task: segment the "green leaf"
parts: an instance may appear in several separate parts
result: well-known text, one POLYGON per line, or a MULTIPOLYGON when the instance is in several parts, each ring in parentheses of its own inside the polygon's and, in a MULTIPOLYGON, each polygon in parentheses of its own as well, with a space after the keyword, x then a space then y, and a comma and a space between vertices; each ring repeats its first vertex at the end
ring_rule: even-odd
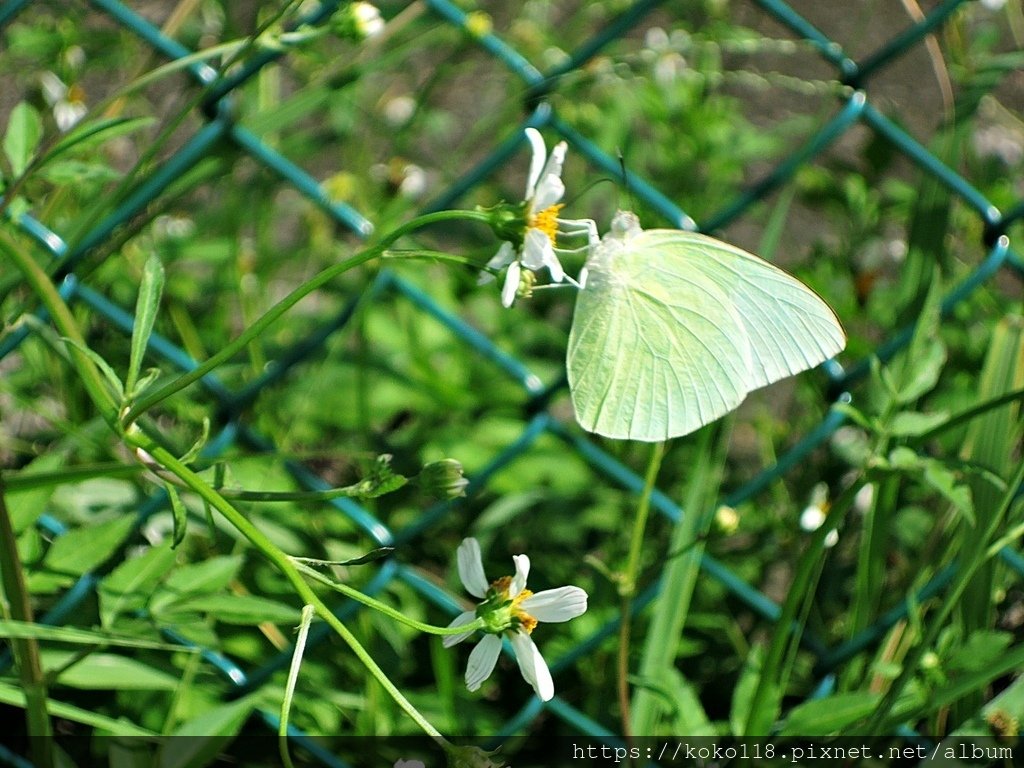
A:
MULTIPOLYGON (((51 699, 50 698, 47 702, 47 711, 53 716, 96 728, 115 736, 156 737, 156 733, 140 727, 121 718, 115 719, 51 699)), ((25 694, 22 689, 0 681, 0 703, 25 708, 25 694)))
POLYGON ((92 363, 96 365, 104 375, 118 402, 122 401, 124 397, 124 386, 116 373, 106 360, 89 347, 85 346, 70 338, 62 337, 62 341, 76 349, 88 357, 92 363))
POLYGON ((141 117, 137 118, 116 118, 94 121, 78 125, 53 146, 46 156, 46 161, 51 160, 59 155, 72 149, 85 149, 152 124, 156 120, 151 117, 141 117))
POLYGON ((762 671, 764 651, 760 645, 751 650, 747 657, 739 678, 733 690, 729 718, 731 733, 736 736, 745 735, 746 727, 751 718, 751 707, 754 695, 757 688, 762 671))
POLYGON ((824 698, 809 700, 793 708, 782 727, 780 736, 824 736, 844 733, 847 727, 871 714, 878 703, 880 694, 865 692, 850 692, 832 695, 824 698))
POLYGON ((900 446, 889 452, 888 459, 889 468, 894 470, 911 471, 919 470, 923 467, 926 460, 920 456, 912 449, 904 446, 900 446))
MULTIPOLYGON (((54 491, 53 485, 19 491, 7 488, 6 493, 13 526, 15 534, 19 534, 36 521, 44 512, 54 491)), ((17 474, 47 473, 63 467, 68 458, 60 452, 52 452, 38 456, 17 474)))
POLYGON ((200 768, 209 764, 237 735, 254 710, 257 701, 253 695, 225 705, 221 705, 185 722, 174 731, 173 736, 186 738, 170 738, 162 742, 157 763, 160 768, 200 768))
POLYGON ((118 616, 128 611, 139 610, 145 607, 152 595, 153 590, 164 576, 174 565, 175 555, 168 545, 148 550, 140 556, 129 559, 122 563, 100 582, 98 588, 101 622, 104 627, 110 627, 118 616))
POLYGON ((253 595, 238 595, 220 594, 218 595, 204 595, 186 598, 175 602, 166 608, 161 615, 164 619, 173 620, 173 614, 183 612, 195 612, 211 614, 218 621, 229 624, 254 625, 265 622, 296 625, 300 616, 299 609, 265 598, 253 595))
POLYGON ((201 563, 185 565, 175 570, 165 582, 164 589, 173 594, 174 599, 187 595, 193 595, 217 592, 223 590, 235 577, 244 560, 241 555, 219 556, 211 558, 201 563))
MULTIPOLYGON (((202 430, 200 435, 186 453, 179 459, 182 463, 188 465, 198 457, 208 441, 210 432, 210 418, 204 416, 202 420, 202 430)), ((140 391, 144 388, 140 383, 140 391)))
POLYGON ((164 483, 165 489, 168 495, 171 506, 173 518, 173 535, 171 545, 172 549, 177 547, 183 540, 187 531, 187 511, 181 500, 176 488, 171 483, 164 483))
POLYGON ((28 166, 36 152, 42 137, 43 129, 42 122, 39 114, 32 106, 25 102, 20 102, 12 110, 9 117, 7 129, 3 142, 4 151, 11 167, 12 175, 16 177, 21 176, 28 166))
POLYGON ((924 469, 924 478, 926 483, 949 501, 957 510, 963 514, 970 524, 974 525, 974 508, 971 489, 968 485, 959 483, 954 472, 937 460, 927 460, 924 469))
POLYGON ((981 671, 1004 655, 1013 640, 1011 633, 992 630, 979 630, 972 633, 963 644, 952 653, 946 666, 948 670, 963 670, 973 672, 981 671))
POLYGON ((366 499, 372 499, 396 491, 408 483, 407 478, 394 472, 390 465, 391 455, 379 455, 367 476, 358 483, 351 487, 355 497, 366 499))
POLYGON ((130 398, 137 394, 135 390, 144 357, 153 328, 158 310, 165 280, 164 268, 158 256, 154 253, 146 260, 136 306, 131 345, 129 367, 125 384, 125 390, 130 398))
POLYGON ((0 620, 0 637, 14 639, 34 639, 48 642, 97 646, 106 646, 162 650, 178 653, 184 650, 180 645, 147 640, 123 635, 117 635, 96 630, 88 630, 71 627, 62 627, 10 620, 0 620))
MULTIPOLYGON (((56 684, 84 690, 143 690, 147 691, 174 690, 180 683, 180 677, 125 656, 106 653, 93 653, 72 664, 58 674, 56 684)), ((41 655, 44 667, 48 671, 58 670, 73 660, 77 654, 72 652, 42 650, 41 655)))
POLYGON ((93 183, 103 183, 120 178, 122 174, 105 164, 69 159, 51 165, 47 165, 40 169, 39 175, 43 178, 55 185, 61 186, 74 185, 83 185, 93 183))
POLYGON ((888 433, 894 437, 916 437, 935 429, 948 420, 948 414, 943 412, 935 413, 925 413, 905 411, 895 414, 888 425, 888 433))
POLYGON ((915 357, 908 356, 907 368, 900 386, 897 398, 897 402, 902 405, 913 403, 936 386, 946 361, 946 348, 939 340, 932 339, 924 347, 919 355, 915 357))
POLYGON ((135 521, 132 517, 125 516, 99 523, 92 523, 84 527, 70 531, 57 538, 47 553, 44 562, 46 568, 57 573, 78 576, 99 566, 113 554, 132 531, 135 521))

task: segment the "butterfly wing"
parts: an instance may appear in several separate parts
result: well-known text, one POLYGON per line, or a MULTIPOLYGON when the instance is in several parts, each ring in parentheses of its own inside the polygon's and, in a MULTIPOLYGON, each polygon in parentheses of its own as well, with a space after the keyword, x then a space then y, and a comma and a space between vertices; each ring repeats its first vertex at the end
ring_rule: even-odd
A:
POLYGON ((846 336, 833 310, 815 292, 787 273, 750 253, 705 235, 675 230, 651 230, 643 233, 645 248, 662 254, 678 269, 699 271, 727 294, 741 319, 750 343, 752 390, 813 367, 838 354, 845 346, 846 336))
POLYGON ((613 438, 655 441, 683 435, 713 421, 737 407, 749 391, 811 367, 840 352, 846 338, 833 312, 817 295, 794 278, 751 254, 704 236, 676 230, 638 231, 626 238, 605 238, 588 261, 589 280, 578 296, 567 356, 568 375, 576 418, 586 430, 613 438))
POLYGON ((623 241, 606 238, 589 261, 587 286, 578 294, 567 354, 567 370, 576 418, 584 429, 612 438, 658 441, 690 432, 736 408, 753 385, 749 374, 752 364, 745 328, 728 295, 711 279, 699 271, 682 267, 675 257, 649 249, 642 233, 623 241))

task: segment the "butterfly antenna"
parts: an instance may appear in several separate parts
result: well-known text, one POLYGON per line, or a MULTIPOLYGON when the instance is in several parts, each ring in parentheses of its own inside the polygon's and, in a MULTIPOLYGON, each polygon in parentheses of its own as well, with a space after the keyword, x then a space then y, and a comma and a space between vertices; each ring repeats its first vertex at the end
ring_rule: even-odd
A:
MULTIPOLYGON (((621 148, 617 148, 617 155, 620 167, 622 184, 621 188, 623 189, 630 203, 629 210, 636 211, 636 201, 633 196, 629 181, 629 175, 627 171, 624 155, 621 148)), ((623 209, 620 204, 619 209, 623 209)))

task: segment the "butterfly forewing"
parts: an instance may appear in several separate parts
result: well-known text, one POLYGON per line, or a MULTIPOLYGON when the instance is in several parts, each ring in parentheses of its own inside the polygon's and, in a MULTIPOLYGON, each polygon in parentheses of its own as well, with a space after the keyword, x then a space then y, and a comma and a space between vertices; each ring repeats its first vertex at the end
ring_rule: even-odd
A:
POLYGON ((817 294, 787 273, 751 254, 720 241, 700 234, 670 230, 651 230, 643 233, 644 248, 666 254, 680 269, 700 271, 719 286, 729 297, 742 320, 750 341, 752 390, 813 367, 838 354, 845 345, 845 335, 833 311, 817 294))
POLYGON ((677 230, 642 231, 637 227, 605 237, 588 260, 589 280, 578 296, 567 356, 568 376, 576 418, 586 430, 614 438, 656 441, 687 434, 736 408, 749 391, 814 366, 840 352, 846 338, 834 313, 822 299, 794 278, 757 257, 709 237, 677 230))

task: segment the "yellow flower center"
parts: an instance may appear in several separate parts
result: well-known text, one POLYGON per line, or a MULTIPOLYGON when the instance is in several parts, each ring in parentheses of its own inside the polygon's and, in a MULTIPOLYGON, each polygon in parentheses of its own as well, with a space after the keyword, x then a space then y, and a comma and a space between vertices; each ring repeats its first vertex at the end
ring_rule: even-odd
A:
POLYGON ((527 634, 531 633, 538 623, 537 619, 533 617, 518 606, 521 602, 533 594, 530 590, 525 589, 513 600, 512 607, 512 613, 519 622, 521 627, 527 634))
POLYGON ((564 204, 556 204, 534 214, 528 223, 530 228, 538 229, 545 234, 554 246, 555 240, 558 229, 558 224, 557 219, 559 211, 564 207, 564 204))
POLYGON ((495 598, 499 604, 487 610, 481 615, 492 618, 493 629, 489 630, 497 633, 506 629, 518 627, 530 634, 539 622, 519 606, 521 603, 533 594, 531 590, 525 589, 512 599, 509 593, 512 580, 512 576, 504 576, 492 582, 488 591, 489 597, 482 607, 487 605, 495 598))

